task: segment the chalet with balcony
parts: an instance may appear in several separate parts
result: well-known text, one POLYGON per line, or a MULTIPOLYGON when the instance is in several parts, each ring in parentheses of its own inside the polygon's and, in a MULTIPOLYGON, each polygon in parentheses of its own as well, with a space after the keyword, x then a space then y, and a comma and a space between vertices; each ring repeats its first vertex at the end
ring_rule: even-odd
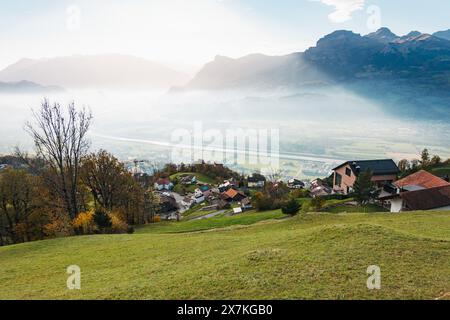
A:
POLYGON ((348 161, 333 169, 334 173, 333 186, 333 192, 335 193, 348 194, 353 192, 353 188, 359 174, 368 170, 372 171, 372 181, 380 188, 387 184, 391 183, 397 180, 397 176, 399 172, 398 167, 392 159, 384 159, 382 160, 368 160, 348 161))

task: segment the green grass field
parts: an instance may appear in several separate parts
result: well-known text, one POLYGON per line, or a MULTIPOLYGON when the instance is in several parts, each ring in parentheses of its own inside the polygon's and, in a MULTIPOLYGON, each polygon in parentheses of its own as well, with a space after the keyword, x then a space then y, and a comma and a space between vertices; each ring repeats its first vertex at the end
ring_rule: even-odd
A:
POLYGON ((374 204, 368 204, 363 206, 357 205, 359 206, 351 205, 346 205, 330 206, 324 209, 323 211, 331 213, 359 213, 357 212, 364 213, 386 212, 389 210, 374 204))
POLYGON ((170 175, 170 180, 172 181, 180 177, 186 176, 191 175, 189 176, 194 176, 197 178, 197 182, 200 182, 210 184, 214 184, 215 182, 216 181, 212 178, 205 175, 201 173, 196 173, 185 172, 181 173, 178 173, 171 176, 170 175))
MULTIPOLYGON (((178 173, 171 176, 170 175, 170 179, 173 183, 176 179, 186 176, 190 175, 191 176, 196 176, 198 184, 199 183, 213 184, 216 182, 212 178, 200 173, 194 173, 185 172, 181 173, 178 173)), ((194 193, 198 186, 197 184, 187 185, 176 184, 173 190, 173 191, 178 193, 181 194, 190 193, 194 193)))
POLYGON ((395 214, 310 214, 287 219, 276 219, 282 215, 278 212, 267 212, 268 216, 261 218, 258 213, 200 221, 153 225, 141 228, 134 235, 103 235, 66 238, 29 243, 0 248, 0 299, 6 299, 397 299, 437 299, 450 293, 450 212, 423 212, 395 214), (368 290, 366 286, 367 277, 366 270, 369 265, 378 265, 381 269, 381 290, 368 290), (68 265, 78 265, 81 269, 81 290, 70 291, 66 287, 68 265))
POLYGON ((445 177, 446 175, 450 175, 450 166, 443 166, 441 167, 437 167, 430 170, 429 171, 433 174, 441 177, 445 177))
POLYGON ((222 228, 239 225, 249 225, 266 220, 287 218, 285 217, 287 216, 278 211, 258 212, 250 212, 228 217, 216 217, 208 219, 199 220, 183 221, 182 223, 170 222, 164 222, 157 224, 145 226, 137 229, 136 232, 140 234, 145 233, 181 233, 201 231, 222 228))

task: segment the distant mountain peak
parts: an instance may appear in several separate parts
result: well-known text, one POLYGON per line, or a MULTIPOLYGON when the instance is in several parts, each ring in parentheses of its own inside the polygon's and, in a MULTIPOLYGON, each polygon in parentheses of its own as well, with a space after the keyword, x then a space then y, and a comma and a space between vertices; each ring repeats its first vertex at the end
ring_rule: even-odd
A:
POLYGON ((234 60, 229 57, 221 55, 216 55, 214 59, 214 61, 225 61, 234 60))
POLYGON ((371 33, 366 36, 368 38, 380 41, 385 43, 389 43, 394 41, 400 37, 398 36, 392 32, 389 28, 384 27, 379 29, 375 32, 371 33))
POLYGON ((409 38, 415 37, 419 37, 418 36, 422 35, 422 33, 418 31, 413 31, 409 32, 407 35, 403 36, 409 38))
POLYGON ((323 39, 329 39, 346 38, 359 38, 362 36, 360 35, 348 30, 337 30, 323 37, 323 39))
POLYGON ((389 28, 385 27, 382 27, 375 32, 375 33, 381 35, 391 35, 396 36, 389 28))
POLYGON ((362 38, 360 34, 357 34, 351 31, 343 30, 339 30, 331 33, 318 40, 316 47, 325 47, 344 46, 350 43, 354 43, 359 42, 362 38))

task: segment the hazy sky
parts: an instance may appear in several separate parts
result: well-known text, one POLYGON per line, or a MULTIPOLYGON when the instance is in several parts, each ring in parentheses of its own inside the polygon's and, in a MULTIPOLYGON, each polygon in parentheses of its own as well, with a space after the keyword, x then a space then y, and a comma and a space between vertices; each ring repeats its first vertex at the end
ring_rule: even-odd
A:
POLYGON ((364 34, 381 25, 390 27, 395 33, 402 34, 415 30, 429 33, 450 28, 450 1, 442 0, 412 1, 406 0, 223 0, 59 0, 0 0, 0 69, 24 57, 35 58, 77 54, 119 53, 136 55, 159 61, 168 62, 175 66, 199 66, 212 59, 218 54, 236 57, 251 53, 282 54, 303 50, 314 45, 318 38, 337 29, 347 29, 364 34))

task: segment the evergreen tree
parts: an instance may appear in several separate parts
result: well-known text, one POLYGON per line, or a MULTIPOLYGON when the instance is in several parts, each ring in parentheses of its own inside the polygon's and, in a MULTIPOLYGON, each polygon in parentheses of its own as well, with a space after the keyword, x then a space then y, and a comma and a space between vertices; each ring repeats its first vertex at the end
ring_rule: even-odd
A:
POLYGON ((379 193, 378 189, 372 181, 372 177, 373 175, 371 171, 367 169, 367 171, 360 173, 354 185, 354 198, 360 205, 367 204, 370 200, 378 198, 379 193))
POLYGON ((296 215, 299 211, 301 207, 297 200, 293 198, 283 204, 282 209, 283 214, 291 215, 292 216, 296 215))
POLYGON ((106 211, 102 209, 97 209, 94 214, 94 221, 102 232, 104 232, 106 228, 107 229, 112 227, 112 222, 110 217, 106 211))

